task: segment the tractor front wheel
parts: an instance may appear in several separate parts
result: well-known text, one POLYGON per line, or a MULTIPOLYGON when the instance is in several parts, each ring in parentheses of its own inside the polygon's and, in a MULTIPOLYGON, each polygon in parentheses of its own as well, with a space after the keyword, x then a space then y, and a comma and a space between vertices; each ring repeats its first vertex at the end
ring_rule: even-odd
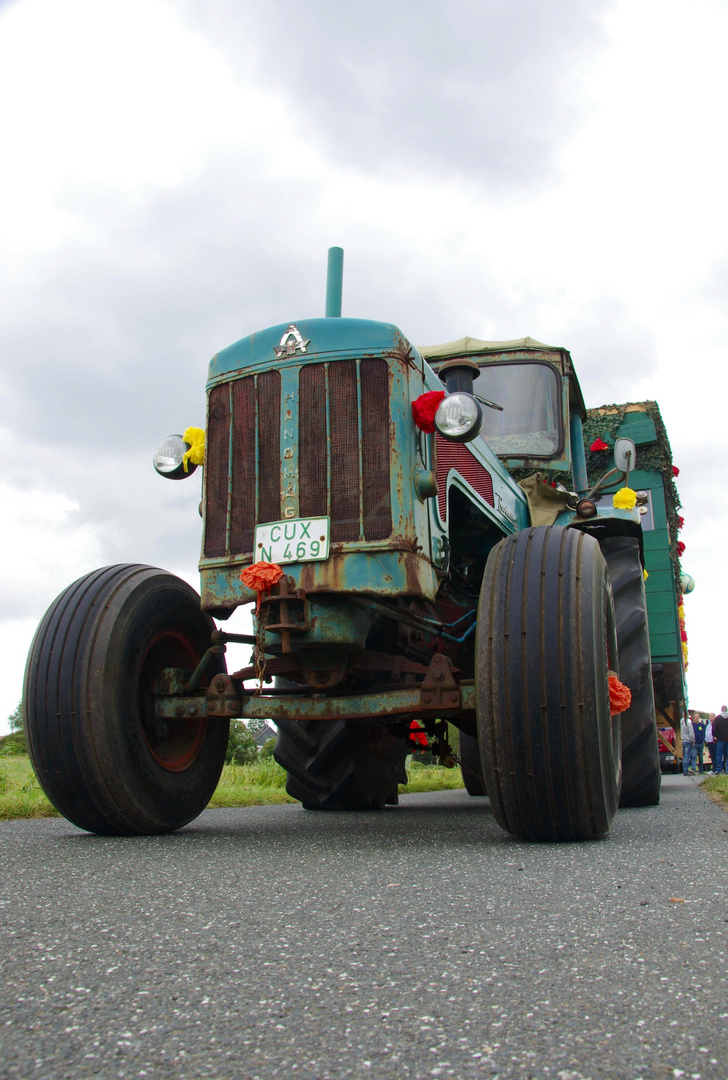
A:
MULTIPOLYGON (((223 766, 229 731, 228 720, 191 718, 161 721, 152 711, 153 695, 165 667, 193 671, 209 646, 214 622, 200 611, 198 595, 185 582, 161 570, 141 565, 116 565, 90 573, 67 588, 50 607, 37 630, 27 661, 24 690, 25 724, 30 757, 41 786, 60 813, 82 829, 105 835, 132 835, 170 832, 189 822, 204 809, 216 786, 223 766)), ((221 658, 212 655, 203 683, 225 668, 221 658)))
POLYGON ((478 611, 476 685, 477 721, 485 783, 494 815, 500 826, 520 839, 540 841, 590 840, 608 832, 618 804, 621 777, 620 718, 610 716, 608 672, 616 663, 616 639, 613 607, 607 567, 594 538, 565 527, 534 527, 509 536, 494 547, 486 564, 478 611))

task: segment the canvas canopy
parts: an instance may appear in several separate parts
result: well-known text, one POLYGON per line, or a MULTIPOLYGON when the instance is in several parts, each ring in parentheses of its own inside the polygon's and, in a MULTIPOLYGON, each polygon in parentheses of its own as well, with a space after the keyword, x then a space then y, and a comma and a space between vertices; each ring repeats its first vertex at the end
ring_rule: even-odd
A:
POLYGON ((544 350, 556 350, 561 351, 560 347, 550 346, 529 337, 504 341, 486 341, 467 336, 455 341, 433 346, 418 346, 418 350, 423 357, 428 360, 444 359, 488 352, 496 353, 501 352, 533 349, 544 350))

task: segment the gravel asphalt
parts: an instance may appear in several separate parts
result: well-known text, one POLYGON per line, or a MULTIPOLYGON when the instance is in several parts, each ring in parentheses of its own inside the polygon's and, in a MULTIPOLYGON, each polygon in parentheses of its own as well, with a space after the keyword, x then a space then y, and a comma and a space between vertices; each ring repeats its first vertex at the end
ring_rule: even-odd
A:
POLYGON ((710 801, 692 778, 665 777, 660 807, 619 811, 610 838, 592 843, 535 846, 514 841, 497 828, 486 801, 458 791, 404 797, 399 808, 368 814, 314 814, 292 806, 207 811, 186 829, 162 838, 109 839, 87 835, 62 820, 0 823, 0 1078, 299 1078, 532 1077, 553 1080, 688 1078, 703 1080, 728 1077, 728 893, 728 812, 710 801))

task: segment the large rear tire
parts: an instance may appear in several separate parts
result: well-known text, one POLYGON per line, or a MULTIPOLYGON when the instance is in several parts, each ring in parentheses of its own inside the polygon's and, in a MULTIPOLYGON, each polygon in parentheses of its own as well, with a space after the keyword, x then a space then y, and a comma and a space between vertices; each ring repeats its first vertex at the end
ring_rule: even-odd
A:
POLYGON ((459 756, 461 772, 465 788, 469 795, 479 797, 487 795, 480 756, 478 737, 459 731, 459 756))
POLYGON ((476 683, 478 732, 486 787, 495 817, 503 829, 524 840, 565 841, 592 839, 607 834, 617 807, 621 780, 619 720, 610 718, 608 670, 616 661, 616 638, 611 594, 605 561, 594 538, 570 529, 536 527, 517 533, 495 545, 486 565, 478 611, 476 683))
POLYGON ((407 739, 396 736, 385 725, 363 721, 328 720, 314 721, 277 720, 278 736, 274 753, 275 760, 287 771, 286 792, 310 810, 363 810, 382 809, 387 804, 396 805, 398 801, 398 784, 407 782, 405 758, 411 748, 407 739))
POLYGON ((620 681, 630 689, 632 696, 630 708, 621 715, 623 777, 620 806, 629 807, 657 805, 660 797, 661 775, 652 676, 651 656, 643 569, 637 540, 630 537, 610 537, 602 540, 600 546, 607 563, 613 594, 616 623, 620 681))
MULTIPOLYGON (((153 715, 150 696, 164 667, 194 670, 209 644, 214 622, 200 611, 199 598, 189 584, 161 570, 141 565, 117 565, 90 573, 67 588, 53 603, 38 627, 27 662, 24 689, 25 729, 31 761, 41 786, 60 813, 82 829, 105 835, 155 834, 173 831, 196 817, 206 807, 219 779, 227 746, 229 721, 218 719, 188 719, 160 723, 153 715)), ((221 659, 213 655, 205 679, 225 669, 221 659)))

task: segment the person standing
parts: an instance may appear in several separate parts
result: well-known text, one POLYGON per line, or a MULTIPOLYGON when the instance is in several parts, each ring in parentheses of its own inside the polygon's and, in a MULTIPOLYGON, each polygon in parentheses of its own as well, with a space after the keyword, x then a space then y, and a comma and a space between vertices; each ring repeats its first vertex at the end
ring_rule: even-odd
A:
POLYGON ((715 761, 714 772, 726 774, 728 771, 728 707, 724 705, 721 711, 715 718, 713 722, 713 734, 715 742, 715 761))
POLYGON ((681 722, 681 734, 683 765, 683 776, 695 775, 695 771, 694 767, 696 751, 695 750, 695 736, 692 724, 689 717, 684 717, 681 722))
POLYGON ((707 725, 698 712, 693 713, 692 725, 695 735, 695 748, 699 774, 704 773, 704 761, 703 761, 705 742, 705 734, 707 725))
POLYGON ((715 772, 715 744, 712 725, 715 718, 715 713, 711 711, 708 715, 708 721, 705 733, 705 744, 710 757, 711 772, 715 772))

